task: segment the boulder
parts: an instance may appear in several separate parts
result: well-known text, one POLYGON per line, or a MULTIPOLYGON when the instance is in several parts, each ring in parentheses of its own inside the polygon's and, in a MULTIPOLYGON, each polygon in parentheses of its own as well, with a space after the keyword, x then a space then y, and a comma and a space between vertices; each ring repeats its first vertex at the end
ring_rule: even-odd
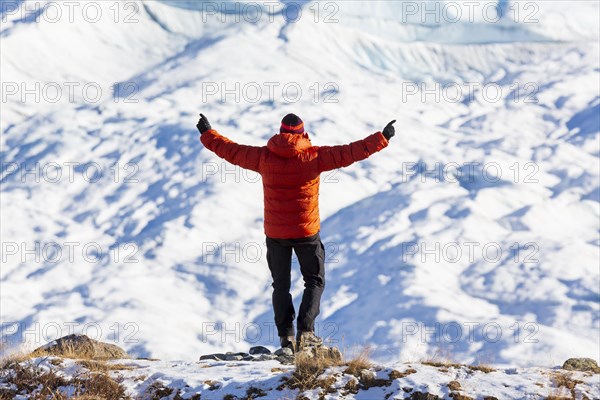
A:
POLYGON ((271 351, 267 348, 263 346, 255 346, 251 348, 250 347, 249 354, 253 355, 266 354, 271 354, 271 351))
POLYGON ((101 360, 124 359, 132 358, 122 349, 117 345, 102 342, 92 339, 85 335, 77 334, 72 334, 55 340, 34 350, 31 354, 33 357, 54 355, 65 358, 101 360))
POLYGON ((570 358, 564 362, 562 368, 566 370, 589 371, 600 372, 600 369, 597 362, 590 358, 570 358))

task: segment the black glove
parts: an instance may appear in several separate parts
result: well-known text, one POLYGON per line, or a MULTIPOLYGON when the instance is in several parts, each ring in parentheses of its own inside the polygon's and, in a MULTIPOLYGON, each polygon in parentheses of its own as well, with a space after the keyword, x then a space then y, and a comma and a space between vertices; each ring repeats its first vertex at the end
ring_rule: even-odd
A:
POLYGON ((393 125, 396 121, 397 120, 393 120, 383 129, 382 133, 384 136, 388 141, 394 136, 395 136, 395 129, 393 126, 393 125))
POLYGON ((196 126, 200 133, 202 134, 207 131, 211 129, 212 129, 210 124, 207 118, 202 114, 200 114, 201 117, 196 126))

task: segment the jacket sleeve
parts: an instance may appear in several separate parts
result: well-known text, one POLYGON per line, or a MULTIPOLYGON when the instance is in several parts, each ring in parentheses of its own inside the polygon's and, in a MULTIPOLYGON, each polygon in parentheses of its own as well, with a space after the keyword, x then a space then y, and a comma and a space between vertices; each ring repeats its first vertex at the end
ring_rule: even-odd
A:
POLYGON ((233 164, 259 173, 259 166, 261 157, 264 147, 259 147, 239 144, 221 135, 216 130, 212 129, 205 132, 200 136, 200 140, 206 148, 213 152, 218 156, 233 164))
POLYGON ((327 171, 348 166, 355 162, 363 160, 375 153, 388 146, 388 141, 381 132, 377 132, 364 139, 344 145, 332 146, 326 146, 318 147, 318 157, 319 172, 327 171))

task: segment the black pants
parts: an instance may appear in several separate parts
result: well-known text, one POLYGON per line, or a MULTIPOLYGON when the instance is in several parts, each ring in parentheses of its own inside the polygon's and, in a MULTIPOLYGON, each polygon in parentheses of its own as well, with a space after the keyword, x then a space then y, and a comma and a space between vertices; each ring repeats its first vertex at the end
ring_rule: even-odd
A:
POLYGON ((294 336, 294 328, 295 310, 290 292, 291 282, 291 272, 292 248, 296 254, 299 262, 305 286, 297 321, 298 331, 314 331, 314 322, 320 311, 320 301, 325 285, 325 270, 324 266, 325 254, 324 247, 320 239, 319 233, 309 237, 297 239, 282 239, 266 238, 267 250, 267 261, 273 280, 273 293, 272 298, 276 324, 279 336, 294 336))

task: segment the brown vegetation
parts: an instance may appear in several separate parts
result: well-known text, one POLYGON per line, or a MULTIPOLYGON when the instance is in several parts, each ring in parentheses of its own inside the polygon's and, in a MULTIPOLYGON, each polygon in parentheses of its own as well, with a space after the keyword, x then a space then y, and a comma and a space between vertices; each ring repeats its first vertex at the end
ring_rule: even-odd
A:
POLYGON ((0 394, 0 399, 11 399, 18 395, 27 395, 34 399, 44 399, 49 398, 59 400, 64 400, 71 398, 82 400, 86 399, 99 398, 110 400, 128 399, 123 386, 105 371, 86 371, 68 379, 62 376, 51 368, 45 368, 31 362, 18 362, 14 361, 4 365, 0 371, 0 379, 11 389, 1 389, 0 394), (68 387, 74 396, 67 396, 64 391, 68 387))

